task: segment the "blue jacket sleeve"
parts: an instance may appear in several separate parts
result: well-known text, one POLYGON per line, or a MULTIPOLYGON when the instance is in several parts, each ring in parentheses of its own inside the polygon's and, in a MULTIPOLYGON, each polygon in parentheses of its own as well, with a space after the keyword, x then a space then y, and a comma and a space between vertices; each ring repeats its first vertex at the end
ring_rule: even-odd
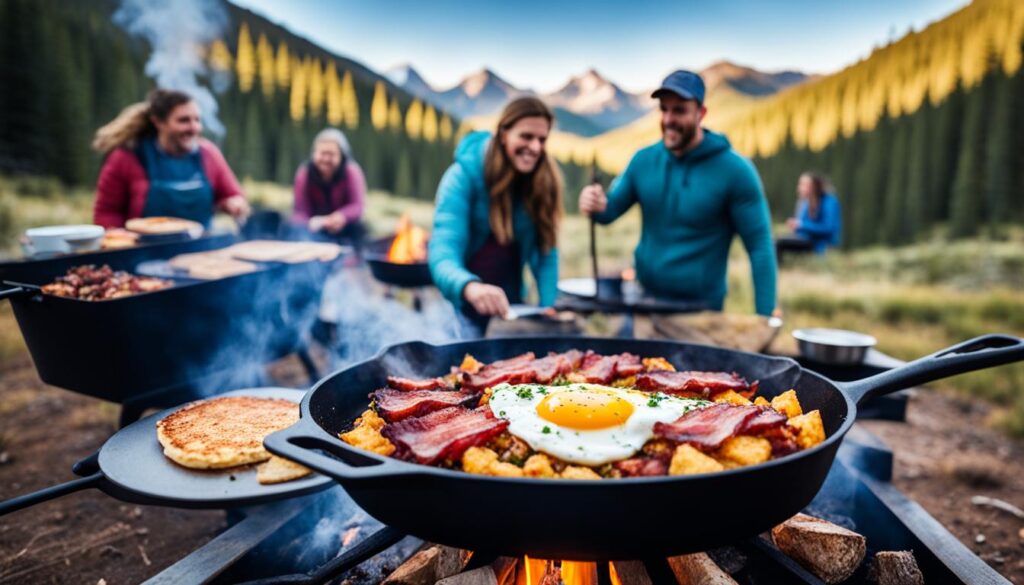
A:
POLYGON ((747 251, 750 260, 755 294, 755 311, 762 315, 770 315, 776 306, 777 267, 771 232, 771 225, 769 209, 760 179, 752 163, 744 161, 731 194, 729 210, 731 220, 747 251))
POLYGON ((462 291, 469 282, 479 280, 477 276, 467 270, 464 262, 469 244, 470 203, 472 186, 471 181, 460 164, 456 163, 449 167, 443 176, 437 190, 433 232, 430 239, 428 251, 428 258, 431 275, 436 285, 444 296, 458 309, 462 302, 462 291))
POLYGON ((809 213, 803 213, 800 219, 800 225, 796 232, 818 238, 828 238, 832 240, 838 232, 840 225, 840 212, 838 202, 835 198, 831 196, 822 200, 817 220, 810 218, 809 213))
POLYGON ((559 272, 559 254, 557 248, 553 248, 546 254, 538 250, 531 264, 531 270, 537 283, 539 300, 539 305, 546 307, 554 305, 557 294, 557 287, 559 272))
POLYGON ((624 172, 613 181, 607 194, 608 204, 605 211, 593 215, 594 220, 601 224, 608 224, 616 220, 638 201, 633 177, 636 157, 634 157, 627 166, 624 172))

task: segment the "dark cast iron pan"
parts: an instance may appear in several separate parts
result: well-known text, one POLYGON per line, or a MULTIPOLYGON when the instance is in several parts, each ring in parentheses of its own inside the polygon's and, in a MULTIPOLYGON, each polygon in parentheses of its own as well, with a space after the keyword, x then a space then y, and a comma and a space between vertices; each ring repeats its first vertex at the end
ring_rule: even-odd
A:
POLYGON ((267 449, 335 478, 365 511, 387 525, 432 542, 486 552, 579 560, 611 560, 673 555, 711 549, 762 533, 803 509, 819 491, 843 437, 855 421, 858 406, 866 399, 949 376, 1024 359, 1024 341, 1004 334, 979 337, 873 377, 850 383, 839 383, 802 369, 790 359, 669 341, 578 338, 512 338, 473 341, 434 346, 419 341, 392 346, 374 358, 335 373, 318 383, 302 401, 300 422, 266 438, 267 449), (400 461, 355 449, 337 438, 368 405, 367 393, 384 385, 386 374, 425 377, 443 375, 468 352, 485 363, 530 351, 539 355, 573 348, 611 354, 627 351, 643 356, 664 356, 680 369, 735 371, 750 380, 760 380, 759 394, 769 398, 794 387, 805 411, 820 409, 827 435, 826 441, 810 449, 754 466, 701 475, 577 481, 486 477, 400 461))
MULTIPOLYGON (((255 466, 225 470, 201 471, 181 467, 165 457, 156 435, 156 421, 181 408, 179 406, 146 417, 122 429, 106 441, 97 454, 99 471, 87 476, 5 501, 0 503, 0 516, 68 494, 90 488, 96 488, 117 499, 133 503, 185 508, 229 508, 252 505, 307 494, 330 487, 333 483, 330 478, 315 474, 295 481, 264 485, 257 482, 255 466)), ((301 390, 282 388, 264 388, 233 391, 222 395, 241 395, 265 398, 282 398, 296 401, 304 394, 301 390)))
POLYGON ((375 278, 382 283, 400 287, 412 288, 432 286, 433 282, 428 262, 419 262, 408 264, 396 263, 388 260, 387 256, 395 236, 392 235, 369 242, 363 254, 365 260, 375 278))

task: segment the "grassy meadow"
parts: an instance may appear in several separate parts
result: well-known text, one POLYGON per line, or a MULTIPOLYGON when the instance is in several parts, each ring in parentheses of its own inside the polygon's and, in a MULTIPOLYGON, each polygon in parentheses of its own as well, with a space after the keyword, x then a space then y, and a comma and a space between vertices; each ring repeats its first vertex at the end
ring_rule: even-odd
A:
MULTIPOLYGON (((922 356, 964 339, 997 331, 1024 337, 1024 231, 1015 230, 1000 241, 976 240, 949 242, 941 238, 900 248, 870 248, 847 253, 834 251, 823 257, 788 257, 779 276, 779 296, 786 326, 779 342, 785 350, 791 329, 808 326, 839 327, 869 332, 879 339, 878 349, 903 360, 922 356)), ((92 191, 62 189, 57 183, 43 179, 0 179, 0 250, 7 256, 18 254, 17 235, 28 226, 89 221, 91 217, 92 191)), ((934 386, 979 397, 998 405, 992 424, 1017 436, 1024 436, 1024 363, 955 377, 934 386)), ((636 208, 612 226, 598 228, 598 244, 602 272, 613 273, 630 266, 641 223, 636 208)), ((372 191, 367 206, 367 221, 374 233, 390 232, 401 213, 408 212, 416 224, 429 228, 434 205, 372 191)), ((563 276, 584 276, 590 272, 588 222, 580 216, 567 216, 559 243, 563 276)), ((738 242, 730 257, 728 311, 751 313, 753 304, 748 259, 738 242)), ((291 190, 277 184, 245 182, 246 191, 255 205, 284 210, 291 206, 291 190)), ((25 350, 8 303, 0 303, 0 365, 25 350)))

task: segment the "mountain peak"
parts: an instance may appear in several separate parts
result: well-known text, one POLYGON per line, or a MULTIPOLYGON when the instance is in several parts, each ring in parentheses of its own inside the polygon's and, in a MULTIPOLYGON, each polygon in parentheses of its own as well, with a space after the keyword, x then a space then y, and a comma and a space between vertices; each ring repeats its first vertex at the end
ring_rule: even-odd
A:
POLYGON ((773 94, 792 85, 800 83, 808 79, 808 75, 798 71, 784 71, 771 73, 760 71, 751 67, 738 64, 725 60, 720 60, 703 69, 700 73, 709 91, 722 86, 728 87, 740 93, 752 96, 763 96, 773 94))
POLYGON ((489 68, 483 67, 478 71, 467 76, 463 80, 459 85, 462 88, 466 95, 472 98, 478 96, 490 86, 496 86, 496 88, 505 93, 515 92, 513 87, 489 68))

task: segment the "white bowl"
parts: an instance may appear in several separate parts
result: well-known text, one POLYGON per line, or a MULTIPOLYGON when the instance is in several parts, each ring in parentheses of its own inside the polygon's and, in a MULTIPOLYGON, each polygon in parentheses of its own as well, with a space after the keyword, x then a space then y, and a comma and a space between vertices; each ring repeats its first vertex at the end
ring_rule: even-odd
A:
POLYGON ((31 251, 35 254, 66 253, 76 250, 93 249, 94 244, 97 248, 105 230, 102 226, 87 224, 73 225, 49 226, 26 229, 25 235, 28 239, 31 251))

